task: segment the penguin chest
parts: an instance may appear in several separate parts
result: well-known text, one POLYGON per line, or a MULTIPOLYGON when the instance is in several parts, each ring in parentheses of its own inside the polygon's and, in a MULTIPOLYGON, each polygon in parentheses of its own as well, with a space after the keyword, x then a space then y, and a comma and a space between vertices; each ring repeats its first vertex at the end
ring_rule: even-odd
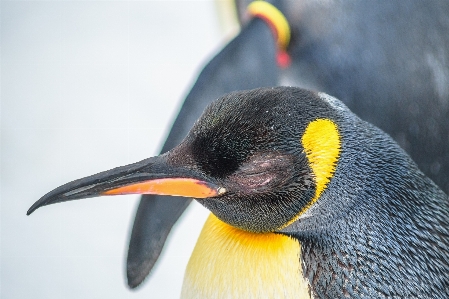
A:
POLYGON ((184 279, 181 298, 310 298, 309 287, 302 274, 300 262, 300 245, 298 241, 286 236, 272 233, 264 234, 256 234, 243 231, 227 225, 211 214, 205 224, 198 240, 187 267, 184 279))

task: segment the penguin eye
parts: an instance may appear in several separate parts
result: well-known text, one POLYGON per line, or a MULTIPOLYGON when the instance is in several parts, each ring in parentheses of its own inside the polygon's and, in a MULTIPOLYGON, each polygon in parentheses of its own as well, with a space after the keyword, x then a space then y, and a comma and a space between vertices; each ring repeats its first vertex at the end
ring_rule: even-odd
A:
POLYGON ((272 152, 268 153, 259 153, 253 156, 239 167, 228 179, 230 184, 234 185, 238 189, 245 192, 256 191, 262 191, 271 189, 274 186, 279 186, 285 184, 290 179, 294 172, 293 158, 289 155, 272 152))

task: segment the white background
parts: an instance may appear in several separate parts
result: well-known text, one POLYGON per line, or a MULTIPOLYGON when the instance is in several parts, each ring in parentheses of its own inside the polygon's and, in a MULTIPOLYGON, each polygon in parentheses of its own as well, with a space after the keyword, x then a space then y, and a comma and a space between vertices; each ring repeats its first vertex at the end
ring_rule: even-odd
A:
POLYGON ((1 6, 1 272, 0 298, 177 298, 180 292, 184 269, 208 212, 197 204, 191 206, 175 228, 162 259, 149 279, 135 292, 126 287, 125 264, 129 235, 139 196, 104 197, 64 203, 41 208, 29 217, 25 216, 27 209, 46 192, 69 181, 117 166, 135 162, 157 154, 182 101, 202 66, 225 41, 220 28, 216 2, 208 1, 2 1, 1 6))

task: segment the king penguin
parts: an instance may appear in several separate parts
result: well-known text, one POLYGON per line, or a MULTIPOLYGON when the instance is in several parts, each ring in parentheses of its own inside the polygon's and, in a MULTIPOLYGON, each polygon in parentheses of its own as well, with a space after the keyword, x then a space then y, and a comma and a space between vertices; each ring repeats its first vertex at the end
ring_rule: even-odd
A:
POLYGON ((27 210, 29 215, 41 206, 72 200, 106 195, 135 194, 154 194, 193 197, 211 211, 198 240, 186 270, 181 298, 449 298, 449 197, 420 171, 408 155, 383 131, 357 117, 338 100, 328 95, 291 87, 277 87, 235 92, 223 96, 209 105, 180 144, 164 154, 67 183, 46 194, 27 210))
MULTIPOLYGON (((213 58, 202 71, 187 97, 174 123, 161 152, 165 152, 178 145, 209 102, 227 92, 270 86, 292 85, 314 90, 319 90, 337 97, 359 117, 377 126, 390 135, 412 158, 421 170, 449 195, 449 103, 449 24, 447 14, 449 10, 449 0, 422 1, 418 0, 398 1, 383 0, 366 1, 271 0, 267 1, 235 0, 235 7, 242 25, 240 33, 213 58), (290 64, 281 69, 275 59, 280 48, 290 56, 290 64), (280 36, 291 36, 282 48, 276 40, 280 36), (254 14, 254 5, 259 7, 254 14)), ((138 207, 130 238, 127 265, 128 284, 132 288, 138 286, 150 272, 160 253, 172 226, 191 201, 180 197, 168 201, 164 196, 144 195, 138 207)))

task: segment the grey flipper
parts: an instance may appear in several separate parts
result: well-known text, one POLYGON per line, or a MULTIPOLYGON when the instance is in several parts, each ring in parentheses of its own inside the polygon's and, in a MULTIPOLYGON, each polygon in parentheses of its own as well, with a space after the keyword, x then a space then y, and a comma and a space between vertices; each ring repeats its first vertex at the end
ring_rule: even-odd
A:
MULTIPOLYGON (((268 25, 259 19, 254 19, 218 54, 210 61, 202 71, 192 89, 186 98, 166 141, 161 152, 166 152, 181 142, 195 122, 209 103, 223 94, 231 91, 249 89, 264 86, 278 86, 279 72, 276 62, 276 44, 268 25)), ((136 215, 130 241, 127 263, 127 269, 128 285, 132 288, 137 287, 148 275, 158 258, 171 228, 191 201, 190 199, 159 196, 149 196, 142 196, 136 215)))

